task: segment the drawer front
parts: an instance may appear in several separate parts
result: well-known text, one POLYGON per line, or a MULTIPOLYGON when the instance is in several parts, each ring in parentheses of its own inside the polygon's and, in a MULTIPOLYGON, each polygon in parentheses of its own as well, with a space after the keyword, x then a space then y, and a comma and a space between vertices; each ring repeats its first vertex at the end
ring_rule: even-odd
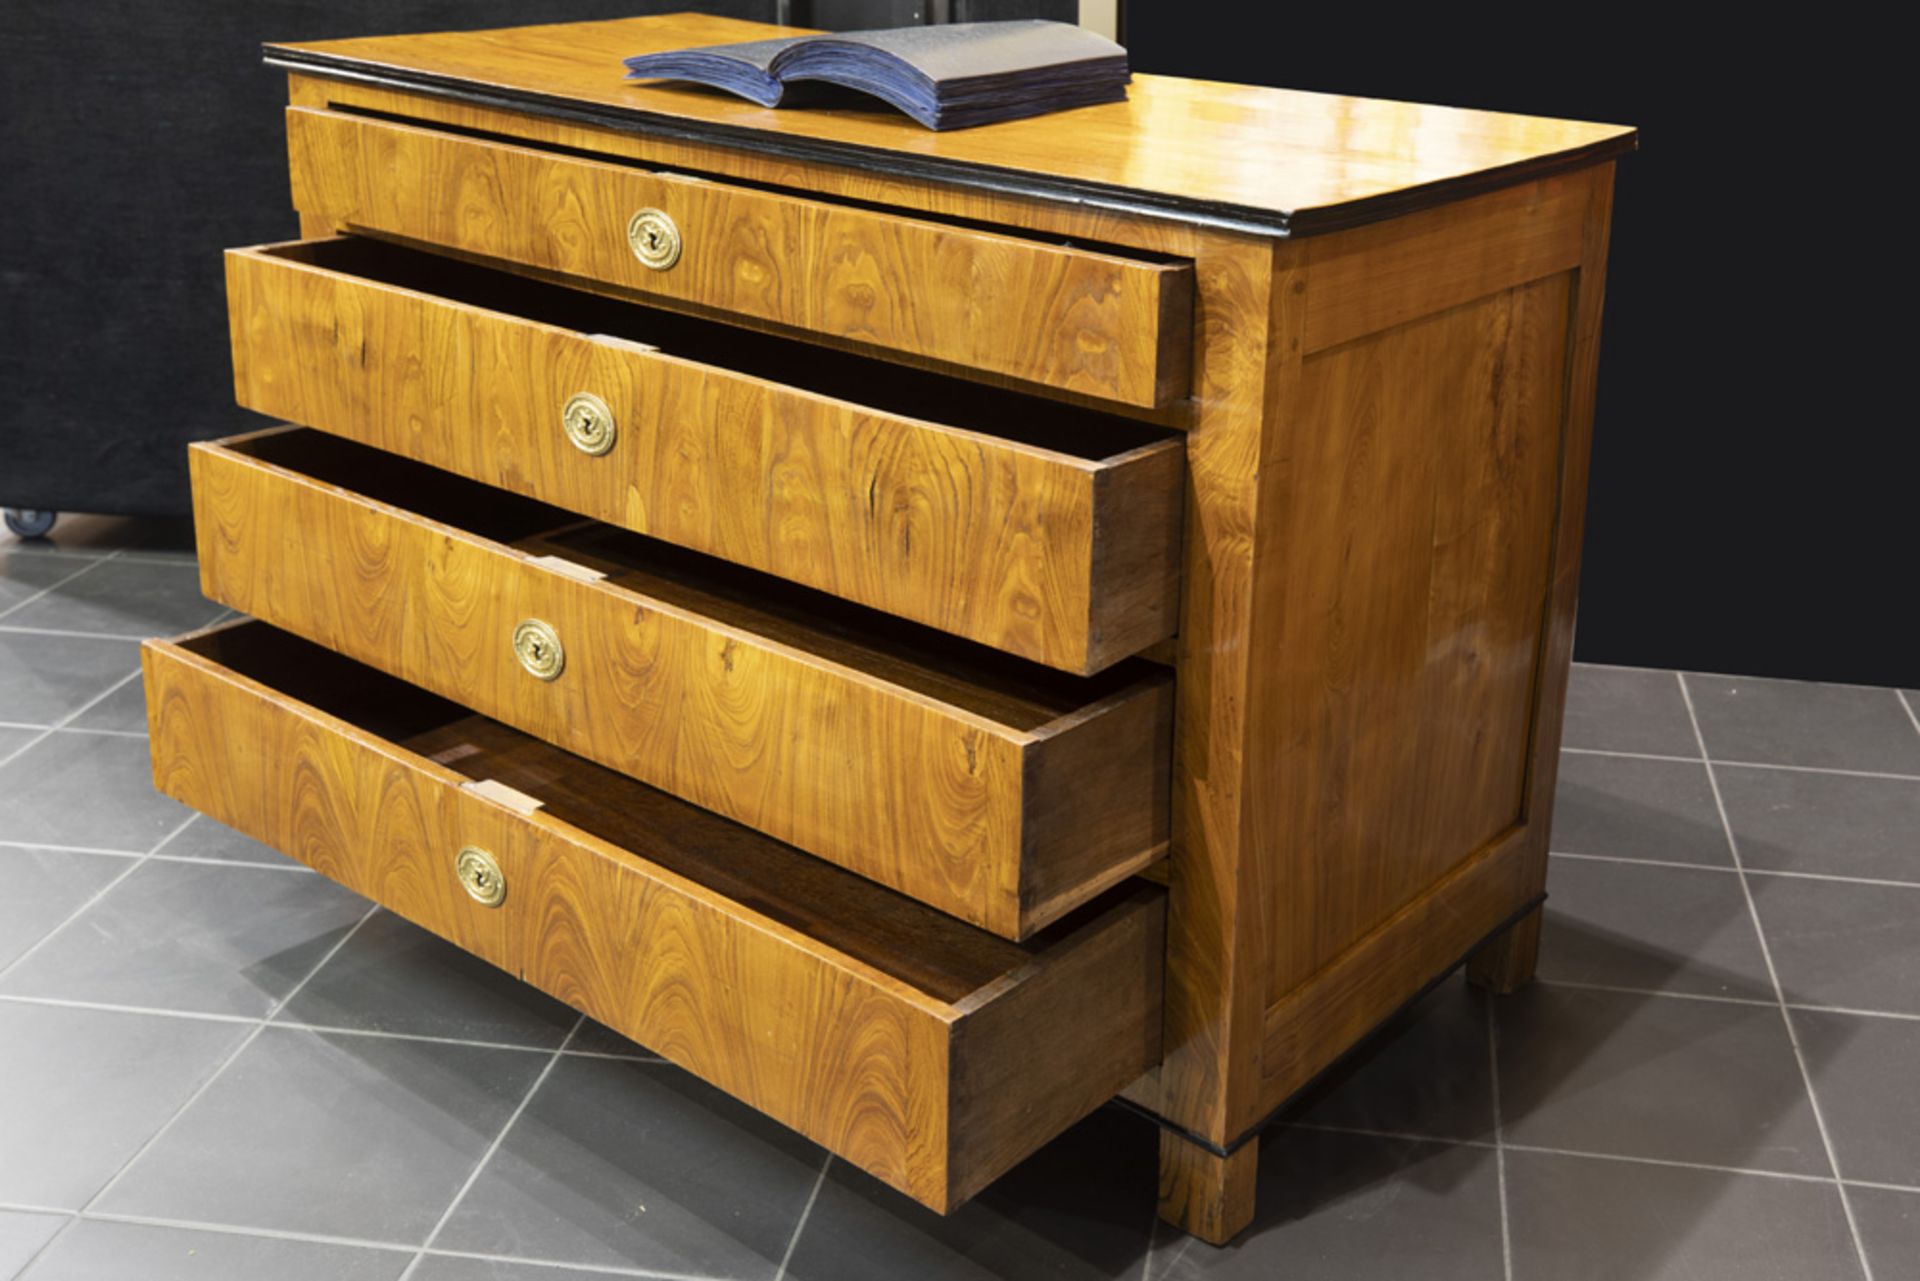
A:
POLYGON ((1158 1061, 1163 901, 1157 887, 1124 888, 1033 945, 988 937, 781 845, 581 761, 463 712, 255 622, 148 646, 143 654, 156 785, 165 793, 276 848, 624 1033, 928 1205, 946 1211, 1158 1061), (633 816, 619 843, 591 826, 606 813, 633 816), (550 797, 501 787, 494 767, 550 797))
POLYGON ((923 652, 860 629, 860 617, 810 625, 811 594, 784 615, 752 603, 784 586, 754 576, 723 591, 703 560, 617 531, 611 543, 584 530, 541 532, 570 517, 324 434, 294 428, 194 447, 190 455, 202 586, 210 597, 779 838, 1008 938, 1023 938, 1164 853, 1170 809, 1171 682, 1160 667, 1132 662, 1088 681, 1001 659, 976 673, 943 651, 923 652), (430 519, 399 504, 428 505, 445 519, 430 519))
POLYGON ((294 203, 306 216, 342 228, 401 237, 847 342, 1144 407, 1159 407, 1188 394, 1193 296, 1191 264, 1153 262, 999 234, 332 112, 295 107, 287 113, 294 203))
MULTIPOLYGON (((1184 450, 1178 437, 1140 445, 1141 429, 1115 422, 1113 453, 1095 459, 898 414, 677 356, 639 343, 609 339, 393 284, 437 271, 444 287, 476 291, 487 272, 360 240, 230 251, 227 272, 237 398, 247 408, 351 438, 1070 671, 1090 673, 1168 637, 1175 628, 1184 450), (575 443, 564 416, 590 396, 613 426, 603 450, 575 443)), ((613 305, 570 291, 528 285, 522 308, 593 324, 613 305)), ((1068 438, 1063 407, 1028 402, 1040 425, 1028 434, 1068 438)), ((1081 439, 1106 429, 1076 422, 1071 431, 1081 439)))

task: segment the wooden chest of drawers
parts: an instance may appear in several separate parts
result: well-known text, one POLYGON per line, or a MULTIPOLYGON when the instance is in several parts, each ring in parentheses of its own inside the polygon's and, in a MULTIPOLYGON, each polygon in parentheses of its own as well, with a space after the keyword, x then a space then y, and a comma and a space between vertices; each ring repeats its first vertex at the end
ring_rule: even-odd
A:
POLYGON ((1161 1122, 1164 1216, 1214 1241, 1246 1224, 1261 1122, 1370 1030, 1459 963, 1500 989, 1531 973, 1573 614, 1614 156, 1633 145, 1628 129, 1140 77, 1128 103, 946 135, 867 111, 772 112, 711 94, 622 83, 621 55, 766 34, 752 23, 681 17, 269 48, 290 75, 291 185, 305 240, 228 253, 231 334, 240 403, 289 424, 193 450, 196 526, 205 591, 250 618, 144 651, 156 784, 617 1028, 932 1207, 950 1209, 1093 1108, 1120 1095, 1161 1122))

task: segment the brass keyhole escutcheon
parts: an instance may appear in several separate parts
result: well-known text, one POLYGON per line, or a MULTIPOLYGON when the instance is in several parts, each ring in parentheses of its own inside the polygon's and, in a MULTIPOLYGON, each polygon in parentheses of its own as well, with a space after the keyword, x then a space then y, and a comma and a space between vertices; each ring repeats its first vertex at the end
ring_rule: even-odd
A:
POLYGON ((669 215, 657 208, 643 208, 632 216, 627 231, 630 246, 641 263, 652 270, 663 271, 673 267, 679 259, 681 251, 680 233, 669 215))
POLYGON ((469 845, 460 849, 455 860, 456 876, 469 895, 483 906, 498 907, 506 897, 506 884, 499 865, 490 853, 476 846, 469 845))
POLYGON ((616 434, 616 424, 611 410, 605 401, 592 393, 582 392, 571 397, 562 409, 562 422, 566 435, 573 445, 585 453, 596 456, 606 454, 613 446, 616 434))
POLYGON ((512 636, 512 647, 523 668, 539 679, 550 681, 555 679, 563 672, 565 660, 564 652, 557 634, 551 625, 541 620, 528 618, 517 625, 512 636))

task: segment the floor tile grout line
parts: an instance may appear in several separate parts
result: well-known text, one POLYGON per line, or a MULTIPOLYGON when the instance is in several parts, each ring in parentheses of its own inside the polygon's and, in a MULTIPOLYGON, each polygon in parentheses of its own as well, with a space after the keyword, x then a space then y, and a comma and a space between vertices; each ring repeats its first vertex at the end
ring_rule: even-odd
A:
POLYGON ((1765 770, 1854 778, 1861 778, 1894 781, 1920 782, 1920 774, 1892 771, 1878 771, 1752 761, 1705 758, 1705 763, 1722 769, 1765 770))
POLYGON ((246 870, 317 875, 312 867, 290 860, 279 862, 269 862, 190 855, 156 853, 150 857, 157 862, 168 862, 246 870))
POLYGON ((23 625, 0 623, 0 633, 16 635, 54 637, 69 639, 86 639, 121 642, 137 647, 145 638, 145 634, 138 635, 78 629, 33 627, 23 625))
MULTIPOLYGON (((0 1002, 178 1019, 189 1021, 258 1024, 274 1029, 332 1035, 543 1054, 556 1052, 549 1046, 474 1038, 454 1037, 276 1019, 261 1015, 246 1015, 148 1006, 21 993, 0 992, 0 1002)), ((629 1053, 568 1048, 559 1051, 563 1057, 670 1065, 670 1061, 649 1052, 629 1053)))
POLYGON ((1851 1200, 1841 1179, 1841 1168, 1806 1059, 1766 933, 1725 804, 1715 768, 1706 747, 1703 730, 1684 674, 1675 672, 1675 678, 1706 765, 1707 778, 1742 891, 1793 1056, 1800 1073, 1810 1109, 1828 1161, 1864 1280, 1873 1281, 1873 1268, 1866 1251, 1851 1200))
MULTIPOLYGON (((1667 1158, 1532 1144, 1503 1139, 1498 1144, 1491 1140, 1306 1122, 1281 1122, 1281 1127, 1308 1131, 1350 1135, 1440 1146, 1454 1146, 1493 1151, 1498 1147, 1513 1152, 1693 1170, 1704 1172, 1775 1179, 1829 1186, 1844 1182, 1850 1185, 1871 1186, 1860 1180, 1837 1180, 1833 1176, 1688 1161, 1667 1158)), ((1900 1185, 1890 1185, 1888 1190, 1920 1192, 1920 1188, 1906 1188, 1900 1185)))
MULTIPOLYGON (((77 1218, 72 1211, 44 1209, 29 1209, 20 1212, 32 1214, 57 1214, 65 1219, 54 1232, 28 1255, 19 1268, 13 1275, 16 1280, 25 1276, 47 1253, 52 1247, 73 1225, 77 1218)), ((9 1209, 4 1203, 0 1203, 0 1210, 9 1209)))
POLYGON ((71 582, 112 559, 111 555, 89 562, 74 572, 63 577, 16 602, 12 605, 0 610, 0 621, 71 582))
POLYGON ((1534 982, 1546 987, 1644 997, 1776 1009, 1780 1003, 1776 1000, 1769 998, 1727 996, 1592 982, 1577 980, 1566 980, 1537 977, 1534 982))
POLYGON ((1885 1191, 1920 1196, 1920 1184, 1911 1185, 1862 1179, 1844 1179, 1840 1181, 1849 1187, 1885 1191))
POLYGON ((1568 746, 1563 744, 1560 749, 1563 754, 1690 764, 1711 764, 1719 767, 1752 770, 1764 770, 1898 781, 1920 781, 1920 774, 1889 771, 1877 771, 1772 762, 1712 758, 1704 756, 1687 756, 1568 746))
POLYGON ((1788 1001, 1786 1007, 1797 1012, 1841 1015, 1864 1018, 1873 1018, 1904 1021, 1920 1021, 1920 1013, 1899 1011, 1881 1011, 1861 1008, 1828 1006, 1811 1003, 1788 1001))
MULTIPOLYGON (((471 1038, 463 1038, 313 1023, 299 1020, 283 1020, 267 1015, 240 1015, 18 993, 0 992, 0 1002, 178 1019, 189 1021, 258 1024, 273 1029, 331 1035, 393 1040, 535 1054, 553 1053, 549 1046, 471 1038)), ((629 1053, 572 1048, 563 1040, 562 1057, 673 1066, 670 1060, 649 1052, 629 1053)))
POLYGON ((427 1257, 466 1259, 552 1269, 565 1269, 641 1281, 727 1281, 707 1274, 691 1274, 581 1262, 544 1259, 533 1257, 436 1248, 421 1252, 427 1257))
POLYGON ((147 857, 149 853, 144 851, 40 842, 0 839, 0 849, 39 850, 60 853, 68 853, 137 859, 147 857))
POLYGON ((182 822, 168 832, 145 854, 129 857, 126 867, 79 905, 50 930, 5 964, 0 966, 0 981, 65 930, 119 885, 137 872, 155 853, 188 827, 199 815, 191 812, 182 822))
MULTIPOLYGON (((58 1207, 0 1202, 0 1211, 62 1217, 68 1220, 158 1227, 220 1235, 359 1248, 398 1254, 416 1254, 418 1247, 400 1242, 226 1223, 105 1211, 82 1212, 58 1207)), ((430 1256, 504 1262, 541 1268, 571 1269, 645 1281, 713 1281, 708 1277, 543 1258, 446 1249, 426 1251, 430 1256)))
POLYGON ((0 849, 11 849, 137 859, 150 857, 157 861, 175 862, 246 869, 260 869, 316 875, 312 867, 284 857, 278 861, 270 861, 166 853, 158 849, 149 854, 143 851, 7 839, 0 839, 0 849))
POLYGON ((397 1281, 410 1281, 463 1200, 500 1149, 504 1141, 561 1060, 563 1051, 586 1023, 586 1015, 580 1014, 523 1095, 461 1184, 397 1281))
POLYGON ((1916 711, 1911 700, 1903 689, 1895 687, 1894 694, 1905 710, 1917 733, 1920 733, 1920 711, 1916 711))
POLYGON ((1563 742, 1560 751, 1564 754, 1640 760, 1661 761, 1671 763, 1700 764, 1704 762, 1702 757, 1608 749, 1588 748, 1569 746, 1563 742))
MULTIPOLYGON (((240 1039, 239 1043, 189 1095, 161 1126, 140 1145, 102 1186, 93 1193, 69 1221, 60 1228, 43 1248, 42 1253, 71 1232, 76 1224, 88 1219, 91 1208, 116 1185, 130 1167, 170 1130, 182 1114, 202 1096, 242 1052, 258 1038, 265 1026, 264 1020, 240 1039)), ((316 964, 289 994, 288 999, 301 988, 371 916, 375 908, 370 909, 316 964)), ((191 825, 199 815, 193 812, 154 847, 157 851, 191 825)), ((148 856, 134 861, 129 868, 102 890, 102 894, 130 876, 151 857, 151 850, 148 856)), ((50 933, 0 971, 1 978, 50 938, 50 933)), ((52 933, 57 933, 73 920, 69 918, 52 933)))
POLYGON ((1545 1146, 1509 1143, 1507 1149, 1531 1154, 1560 1156, 1569 1158, 1692 1170, 1701 1172, 1766 1178, 1824 1186, 1836 1186, 1840 1181, 1826 1175, 1813 1175, 1796 1172, 1758 1169, 1655 1157, 1556 1148, 1545 1146))
POLYGON ((101 727, 59 726, 28 722, 10 721, 0 721, 0 729, 12 729, 37 731, 43 734, 60 733, 99 735, 145 738, 148 732, 144 730, 126 730, 101 727))
POLYGON ((194 1022, 208 1022, 256 1025, 265 1022, 261 1017, 198 1011, 177 1010, 112 1002, 90 1001, 25 993, 0 992, 0 1003, 165 1018, 194 1022))
POLYGON ((137 663, 129 673, 112 684, 13 751, 0 756, 0 768, 7 766, 44 741, 54 733, 65 727, 141 675, 141 668, 137 663))
POLYGON ((1920 882, 1888 878, 1865 877, 1834 873, 1811 872, 1799 870, 1750 867, 1737 868, 1729 865, 1685 862, 1612 855, 1601 855, 1552 850, 1550 857, 1590 861, 1707 871, 1733 875, 1776 877, 1903 889, 1920 889, 1920 882))
POLYGON ((355 1237, 207 1221, 106 1211, 68 1211, 77 1221, 157 1227, 222 1235, 369 1249, 395 1253, 410 1253, 415 1248, 403 1243, 355 1237))
POLYGON ((1499 1062, 1498 1013, 1494 1001, 1482 1000, 1482 1005, 1486 1022, 1490 1096, 1500 1219, 1503 1273, 1503 1281, 1514 1281, 1512 1237, 1499 1062))
POLYGON ((1155 1254, 1159 1241, 1161 1220, 1156 1207, 1150 1214, 1149 1225, 1140 1274, 1137 1281, 1153 1281, 1155 1254))
POLYGON ((833 1162, 833 1153, 827 1152, 812 1188, 798 1218, 784 1250, 773 1281, 785 1281, 789 1266, 823 1185, 833 1162))
POLYGON ((228 1069, 262 1034, 269 1023, 357 933, 378 910, 377 904, 369 904, 368 909, 307 972, 304 976, 232 1050, 152 1135, 135 1150, 119 1168, 81 1207, 83 1217, 114 1188, 131 1168, 167 1134, 185 1113, 219 1081, 228 1069))

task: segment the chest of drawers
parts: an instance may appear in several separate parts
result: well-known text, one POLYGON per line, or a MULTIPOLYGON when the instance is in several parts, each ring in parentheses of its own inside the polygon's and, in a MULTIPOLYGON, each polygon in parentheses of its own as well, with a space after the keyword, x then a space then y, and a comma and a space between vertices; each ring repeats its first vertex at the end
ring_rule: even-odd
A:
POLYGON ((304 238, 226 256, 238 399, 286 425, 194 448, 191 471, 204 589, 248 618, 144 649, 156 784, 600 1019, 932 1207, 950 1210, 1088 1111, 1120 1096, 1161 1123, 1162 1214, 1212 1241, 1246 1224, 1261 1122, 1372 1029, 1456 965, 1502 990, 1531 973, 1573 617, 1613 165, 1634 135, 1607 127, 1140 76, 1128 103, 945 135, 862 110, 771 112, 708 93, 623 84, 620 56, 767 34, 753 24, 687 16, 268 48, 290 75, 289 165, 304 238))

